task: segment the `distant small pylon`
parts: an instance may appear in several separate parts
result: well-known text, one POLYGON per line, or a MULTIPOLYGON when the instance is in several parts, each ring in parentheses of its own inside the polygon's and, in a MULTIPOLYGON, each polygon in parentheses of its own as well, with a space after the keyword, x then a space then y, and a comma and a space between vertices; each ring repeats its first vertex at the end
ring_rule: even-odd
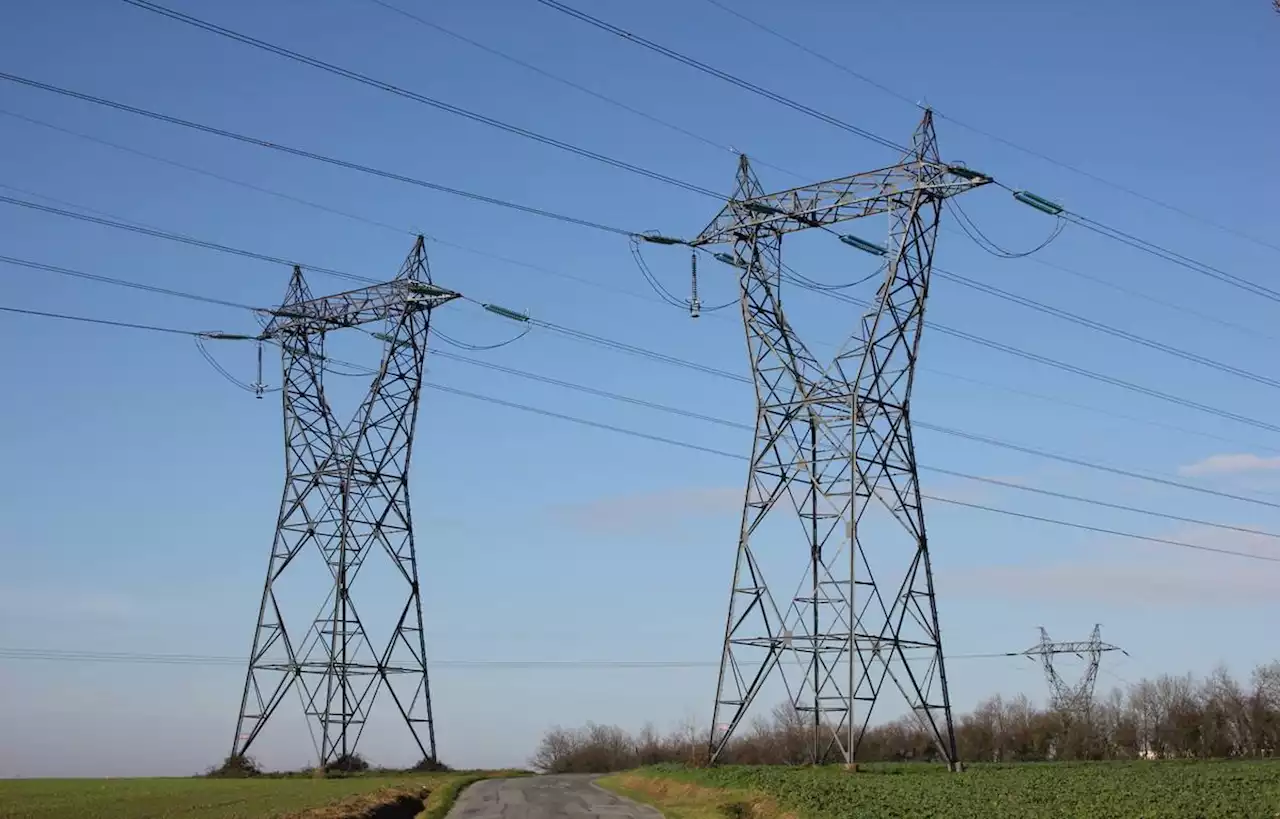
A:
POLYGON ((1044 627, 1039 627, 1041 638, 1037 645, 1023 652, 1025 656, 1040 657, 1051 694, 1051 707, 1059 713, 1086 716, 1091 709, 1102 652, 1119 651, 1127 656, 1127 652, 1117 646, 1101 641, 1099 623, 1094 628, 1088 641, 1052 642, 1044 627), (1062 654, 1073 654, 1088 660, 1088 667, 1079 682, 1074 685, 1065 682, 1054 667, 1053 657, 1062 654))

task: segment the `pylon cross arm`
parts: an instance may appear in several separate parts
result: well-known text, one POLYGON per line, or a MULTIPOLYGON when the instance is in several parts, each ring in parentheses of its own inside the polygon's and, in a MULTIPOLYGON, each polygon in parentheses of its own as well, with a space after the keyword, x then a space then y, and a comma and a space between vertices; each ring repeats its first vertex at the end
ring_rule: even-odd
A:
POLYGON ((392 281, 331 295, 285 305, 275 310, 261 311, 272 317, 263 333, 263 338, 273 338, 281 335, 302 332, 316 332, 344 327, 352 327, 391 318, 408 303, 427 309, 433 308, 460 297, 459 293, 431 284, 408 279, 397 279, 392 281))
POLYGON ((730 242, 737 235, 760 227, 782 234, 818 227, 826 227, 850 220, 910 207, 917 191, 926 191, 935 198, 947 198, 993 182, 990 177, 957 174, 944 164, 930 162, 922 174, 919 160, 773 193, 763 194, 727 203, 717 216, 690 244, 696 246, 730 242))

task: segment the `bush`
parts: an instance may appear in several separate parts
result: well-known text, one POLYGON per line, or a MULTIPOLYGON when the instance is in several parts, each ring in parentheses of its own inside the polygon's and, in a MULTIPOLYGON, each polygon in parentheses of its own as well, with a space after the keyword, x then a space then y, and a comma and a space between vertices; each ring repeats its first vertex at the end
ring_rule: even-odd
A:
POLYGON ((241 754, 233 754, 225 758, 221 765, 208 770, 205 775, 211 778, 244 778, 260 776, 262 772, 256 761, 252 757, 241 754))
POLYGON ((449 772, 452 770, 449 766, 435 758, 429 757, 425 757, 414 765, 406 770, 406 772, 422 773, 445 772, 449 772))
POLYGON ((339 756, 324 765, 322 771, 325 776, 330 776, 336 774, 346 774, 363 772, 369 770, 369 763, 359 754, 355 752, 339 756))

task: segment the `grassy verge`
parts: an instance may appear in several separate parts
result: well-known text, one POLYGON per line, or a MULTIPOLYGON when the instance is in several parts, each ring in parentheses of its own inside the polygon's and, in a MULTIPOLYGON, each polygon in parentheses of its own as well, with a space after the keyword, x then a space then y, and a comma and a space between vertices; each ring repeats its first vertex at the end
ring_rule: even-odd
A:
POLYGON ((1184 761, 1145 762, 977 764, 958 776, 931 765, 868 765, 855 774, 839 768, 725 767, 706 769, 660 766, 606 778, 601 784, 623 795, 654 806, 671 819, 871 819, 908 816, 926 819, 1272 819, 1280 816, 1280 760, 1184 761))
POLYGON ((782 812, 776 801, 761 792, 739 788, 716 788, 654 775, 647 771, 613 775, 596 781, 599 785, 615 793, 640 803, 649 805, 661 811, 666 819, 794 819, 794 814, 782 812))

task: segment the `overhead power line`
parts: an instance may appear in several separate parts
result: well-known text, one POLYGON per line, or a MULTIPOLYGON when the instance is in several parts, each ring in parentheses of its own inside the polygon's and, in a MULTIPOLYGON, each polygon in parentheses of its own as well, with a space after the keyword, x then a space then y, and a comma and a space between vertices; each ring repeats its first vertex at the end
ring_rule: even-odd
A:
POLYGON ((319 162, 471 200, 619 235, 630 236, 631 232, 595 222, 472 192, 349 161, 206 125, 18 76, 0 71, 0 79, 183 127, 217 136, 319 162))
MULTIPOLYGON (((0 647, 0 660, 65 661, 75 662, 244 667, 248 658, 229 655, 213 655, 141 652, 133 651, 99 651, 12 647, 0 647)), ((578 669, 646 669, 713 668, 718 666, 718 661, 693 660, 547 659, 432 659, 432 667, 478 670, 493 669, 533 670, 578 669)), ((982 659, 1021 656, 1016 652, 992 652, 948 655, 948 659, 982 659)), ((284 657, 274 661, 267 659, 265 663, 288 663, 284 657)))
MULTIPOLYGON (((419 231, 378 221, 276 190, 102 139, 9 111, 0 110, 1 114, 165 164, 366 224, 409 235, 417 235, 419 231)), ((1266 451, 1280 451, 1273 447, 1268 447, 1230 437, 1086 404, 934 368, 921 366, 922 370, 1009 393, 1117 418, 1127 421, 1228 443, 1251 446, 1266 451)), ((603 282, 573 275, 529 262, 428 235, 429 239, 437 244, 590 286, 655 303, 659 301, 638 293, 603 282)), ((1146 300, 1225 326, 1270 339, 1266 334, 1196 311, 1120 285, 1113 281, 1033 257, 1032 261, 1146 300)), ((727 318, 704 310, 704 315, 717 319, 727 318)))
POLYGON ((589 159, 723 202, 726 197, 704 187, 551 137, 409 90, 397 85, 256 38, 146 0, 121 0, 126 3, 203 30, 395 95, 430 107, 589 159))
MULTIPOLYGON (((686 410, 560 379, 552 378, 443 351, 435 351, 437 356, 614 400, 738 429, 751 430, 749 425, 686 410)), ((1192 485, 1049 453, 976 434, 918 421, 917 428, 938 432, 1132 478, 1157 482, 1167 486, 1280 508, 1280 504, 1209 490, 1192 485)), ((1266 531, 1164 513, 955 471, 945 468, 921 465, 925 469, 962 478, 1093 505, 1189 523, 1268 537, 1279 537, 1266 531)), ((546 416, 574 422, 731 458, 743 459, 739 454, 619 427, 485 396, 440 384, 430 384, 433 389, 537 413, 546 416)), ((43 317, 198 337, 240 337, 226 334, 174 329, 141 324, 15 308, 0 307, 2 311, 43 317)), ((66 272, 133 287, 136 283, 72 271, 66 272)), ((693 363, 661 355, 660 361, 689 365, 693 363)), ((178 291, 157 289, 168 295, 202 298, 178 291)), ((366 371, 362 366, 330 358, 331 362, 366 371)), ((213 299, 215 303, 252 310, 249 306, 213 299)), ((629 345, 620 345, 623 349, 644 353, 652 352, 629 345)), ((64 272, 62 268, 34 263, 34 267, 64 272)), ((590 337, 605 343, 612 341, 599 337, 590 337)), ((235 378, 224 372, 234 382, 235 378)))
MULTIPOLYGON (((799 111, 817 120, 832 124, 869 141, 907 153, 906 148, 879 135, 767 89, 628 31, 556 0, 535 0, 543 5, 633 43, 791 109, 799 111)), ((1280 292, 1189 257, 1064 208, 1062 214, 1074 223, 1107 237, 1116 240, 1225 283, 1271 300, 1280 301, 1280 292)), ((996 184, 1012 192, 1016 190, 997 180, 996 184)))
POLYGON ((297 266, 356 282, 373 283, 375 279, 330 268, 305 264, 296 261, 196 238, 188 235, 151 228, 137 224, 67 210, 0 194, 0 202, 29 209, 127 231, 207 249, 284 266, 297 266))
MULTIPOLYGON (((309 158, 392 179, 460 195, 489 203, 625 236, 636 236, 636 232, 604 225, 587 220, 481 196, 388 172, 290 148, 266 141, 221 130, 91 96, 6 74, 0 72, 0 78, 8 79, 26 85, 123 110, 164 121, 198 129, 230 138, 280 150, 309 158)), ((1165 393, 1054 360, 1048 357, 1019 350, 1015 347, 949 328, 940 327, 939 331, 1010 354, 1106 383, 1163 400, 1174 402, 1186 407, 1215 414, 1238 422, 1272 431, 1280 431, 1280 427, 1196 402, 1178 398, 1165 393)), ((797 286, 863 306, 867 303, 832 290, 815 286, 812 282, 796 281, 797 286)), ((1210 360, 1182 350, 1174 355, 1203 363, 1210 360)), ((1256 380, 1263 377, 1234 368, 1235 374, 1256 380)), ((309 268, 351 278, 351 274, 314 267, 309 268)), ((1101 331, 1122 337, 1128 332, 1111 328, 1101 331)), ((1086 321, 1097 330, 1108 326, 1082 318, 1078 323, 1086 321)), ((1153 346, 1161 343, 1144 340, 1137 342, 1153 346)), ((987 292, 996 295, 995 288, 988 288, 987 292)), ((128 228, 140 232, 148 232, 135 227, 128 228)), ((373 281, 365 277, 357 277, 361 281, 373 281)), ((206 243, 202 246, 217 248, 211 243, 206 243)), ((199 243, 188 239, 177 239, 191 243, 199 243)), ((1032 309, 1057 309, 1040 306, 1032 309)), ((280 261, 271 257, 264 257, 269 261, 280 261)), ((1066 311, 1058 311, 1057 315, 1063 316, 1066 311)), ((1220 368, 1229 366, 1215 362, 1220 368)), ((1139 337, 1135 336, 1128 340, 1137 341, 1139 337)), ((46 206, 34 206, 48 210, 46 206)), ((164 238, 174 238, 171 234, 164 238)), ((263 258, 260 254, 254 257, 263 258)))
MULTIPOLYGON (((1280 246, 1137 190, 997 134, 968 123, 934 108, 934 115, 962 128, 1053 165, 1164 209, 1264 247, 1280 251, 1280 246)), ((704 0, 710 4, 775 38, 866 84, 914 107, 919 107, 920 102, 795 39, 790 37, 719 0, 704 0)))
MULTIPOLYGON (((385 228, 396 232, 416 235, 417 231, 384 223, 275 190, 212 172, 206 169, 172 160, 11 112, 0 110, 5 115, 176 167, 357 221, 385 228)), ((1275 449, 1220 435, 1084 404, 932 368, 921 367, 925 370, 1004 391, 1110 416, 1150 426, 1234 444, 1244 444, 1270 451, 1275 449)), ((432 236, 427 236, 434 242, 488 258, 636 298, 648 300, 645 296, 601 282, 576 276, 518 259, 514 259, 432 236)), ((1042 260, 1033 258, 1035 262, 1183 312, 1208 321, 1267 338, 1266 334, 1124 287, 1116 282, 1042 260)), ((817 287, 804 280, 796 280, 795 285, 814 291, 840 289, 828 287, 817 287)), ((635 236, 623 230, 611 229, 620 234, 635 236)), ((573 217, 563 217, 566 221, 581 222, 573 217)), ((713 318, 721 317, 704 311, 713 318)))
POLYGON ((90 273, 59 266, 7 256, 0 254, 0 262, 13 265, 119 286, 205 303, 251 311, 255 309, 249 305, 201 295, 90 273))
MULTIPOLYGON (((1151 388, 1042 355, 931 321, 934 331, 1028 360, 1170 403, 1269 431, 1280 432, 1280 425, 1274 424, 1151 388)), ((0 195, 0 201, 54 214, 247 257, 285 265, 297 264, 287 260, 132 223, 74 212, 0 195)), ((647 351, 607 339, 534 320, 533 324, 595 343, 636 354, 654 355, 653 351, 647 351)), ((815 287, 793 277, 791 281, 798 286, 865 309, 871 303, 844 293, 815 287)), ((363 282, 373 282, 370 278, 318 266, 302 265, 309 269, 363 282)), ((695 362, 668 357, 684 366, 691 366, 713 374, 724 375, 695 362)), ((750 383, 748 378, 734 374, 730 378, 750 383)))
MULTIPOLYGON (((436 350, 434 356, 587 394, 662 412, 744 431, 752 431, 751 425, 630 396, 590 386, 452 353, 436 350)), ((1271 538, 1280 539, 1280 535, 1268 531, 1193 518, 1046 489, 1022 483, 986 477, 921 463, 920 469, 963 479, 1066 500, 1180 522, 1271 538)), ((949 428, 917 422, 918 428, 945 434, 958 433, 949 428)), ((740 458, 738 454, 716 450, 714 454, 740 458)), ((1142 478, 1139 473, 1121 473, 1127 477, 1142 478)), ((1178 485, 1177 488, 1195 489, 1193 485, 1178 485)), ((1269 503, 1275 508, 1280 509, 1280 503, 1269 503)), ((959 433, 968 437, 970 433, 959 433)))
MULTIPOLYGON (((1267 562, 1280 562, 1280 556, 1261 555, 1201 545, 1173 539, 1150 536, 1058 519, 1027 514, 997 507, 969 503, 922 493, 921 497, 934 501, 952 504, 997 514, 1032 520, 1070 528, 1189 549, 1267 562)), ((749 460, 746 456, 705 447, 690 442, 667 438, 627 428, 604 424, 588 419, 561 413, 552 412, 531 406, 431 383, 424 386, 481 401, 563 420, 612 432, 739 460, 749 460)))
POLYGON ((935 266, 933 270, 934 275, 966 287, 1093 330, 1229 374, 1269 386, 1280 388, 1280 380, 1266 376, 1149 338, 1028 298, 935 266))
POLYGON ((232 177, 203 168, 54 124, 44 120, 0 108, 0 114, 21 121, 159 163, 298 204, 317 210, 372 226, 386 229, 399 234, 416 235, 418 232, 319 203, 297 196, 232 177))
POLYGON ((97 318, 57 313, 5 306, 0 306, 0 311, 8 313, 109 326, 155 332, 196 337, 223 334, 206 331, 196 331, 97 318))
POLYGON ((620 28, 601 19, 554 0, 535 0, 548 7, 659 54, 687 65, 695 69, 775 102, 900 153, 906 153, 910 150, 901 144, 764 88, 741 78, 620 28))
MULTIPOLYGON (((1243 415, 1092 370, 962 330, 932 321, 928 323, 932 331, 960 339, 1017 357, 1169 403, 1273 432, 1280 432, 1280 425, 1243 415)), ((872 306, 870 302, 841 292, 819 291, 832 298, 866 309, 872 306)), ((1116 334, 1127 332, 1112 328, 1116 334)), ((805 287, 803 283, 799 281, 798 286, 805 287)))
MULTIPOLYGON (((575 90, 679 134, 683 135, 722 152, 738 155, 741 151, 682 126, 639 109, 610 95, 604 94, 462 34, 383 0, 367 0, 372 3, 439 33, 532 72, 552 81, 575 90)), ((752 153, 753 163, 802 179, 803 175, 763 160, 752 153)))

